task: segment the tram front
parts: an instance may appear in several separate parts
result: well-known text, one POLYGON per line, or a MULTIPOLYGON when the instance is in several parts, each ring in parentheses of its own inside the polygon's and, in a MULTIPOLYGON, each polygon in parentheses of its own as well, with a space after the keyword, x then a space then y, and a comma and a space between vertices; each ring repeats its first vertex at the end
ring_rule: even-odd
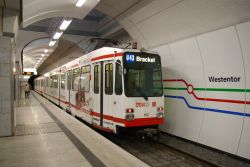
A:
POLYGON ((126 121, 125 126, 127 127, 144 126, 153 126, 158 125, 163 123, 164 111, 164 100, 162 78, 161 59, 158 54, 141 52, 125 52, 123 57, 123 61, 124 87, 125 99, 124 103, 125 111, 125 117, 126 121))

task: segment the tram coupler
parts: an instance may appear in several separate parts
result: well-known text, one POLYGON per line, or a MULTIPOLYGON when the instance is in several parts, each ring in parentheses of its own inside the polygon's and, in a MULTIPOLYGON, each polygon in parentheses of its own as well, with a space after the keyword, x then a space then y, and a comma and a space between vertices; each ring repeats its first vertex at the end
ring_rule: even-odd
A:
POLYGON ((160 131, 158 129, 152 128, 147 128, 139 130, 138 129, 137 133, 140 138, 143 139, 149 138, 154 140, 158 140, 160 135, 160 131))

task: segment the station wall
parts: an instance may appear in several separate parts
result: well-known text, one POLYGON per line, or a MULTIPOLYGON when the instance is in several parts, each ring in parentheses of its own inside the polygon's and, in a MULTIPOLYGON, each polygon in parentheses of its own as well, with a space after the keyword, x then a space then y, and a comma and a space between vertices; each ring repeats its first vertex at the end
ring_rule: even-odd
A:
POLYGON ((250 159, 250 156, 250 85, 250 22, 246 22, 190 38, 158 47, 153 49, 162 56, 163 72, 165 95, 165 107, 166 113, 165 120, 165 124, 161 126, 161 130, 175 135, 184 138, 206 145, 234 154, 250 159))
MULTIPOLYGON (((157 51, 162 58, 165 100, 165 123, 160 127, 162 131, 190 140, 233 154, 250 159, 250 117, 250 36, 250 2, 246 0, 237 1, 231 0, 212 1, 208 0, 158 0, 152 2, 137 10, 131 10, 119 18, 119 22, 129 33, 133 40, 138 41, 139 45, 145 48, 157 51)), ((120 10, 116 8, 113 10, 120 10)))

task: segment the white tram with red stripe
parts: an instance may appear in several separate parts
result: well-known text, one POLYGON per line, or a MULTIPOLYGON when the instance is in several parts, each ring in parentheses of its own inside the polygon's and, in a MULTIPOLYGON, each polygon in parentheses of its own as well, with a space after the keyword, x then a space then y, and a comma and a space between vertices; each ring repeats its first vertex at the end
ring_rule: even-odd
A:
POLYGON ((160 56, 152 52, 142 52, 138 50, 105 47, 91 52, 56 69, 35 80, 35 90, 42 95, 72 114, 100 129, 116 133, 120 127, 146 127, 155 126, 163 123, 164 105, 164 101, 162 81, 161 63, 160 56))

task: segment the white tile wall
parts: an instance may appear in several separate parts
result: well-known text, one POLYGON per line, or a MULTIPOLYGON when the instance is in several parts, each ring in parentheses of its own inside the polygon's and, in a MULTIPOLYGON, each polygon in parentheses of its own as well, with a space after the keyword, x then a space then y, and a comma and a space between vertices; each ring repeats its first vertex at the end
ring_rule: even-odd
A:
POLYGON ((12 132, 11 129, 11 113, 0 113, 0 136, 11 136, 12 132))
POLYGON ((11 122, 12 107, 11 88, 11 41, 9 38, 5 37, 0 37, 0 136, 10 136, 12 133, 12 126, 11 128, 12 120, 11 122))
POLYGON ((0 77, 0 100, 6 99, 10 99, 11 95, 11 81, 10 77, 0 77))

